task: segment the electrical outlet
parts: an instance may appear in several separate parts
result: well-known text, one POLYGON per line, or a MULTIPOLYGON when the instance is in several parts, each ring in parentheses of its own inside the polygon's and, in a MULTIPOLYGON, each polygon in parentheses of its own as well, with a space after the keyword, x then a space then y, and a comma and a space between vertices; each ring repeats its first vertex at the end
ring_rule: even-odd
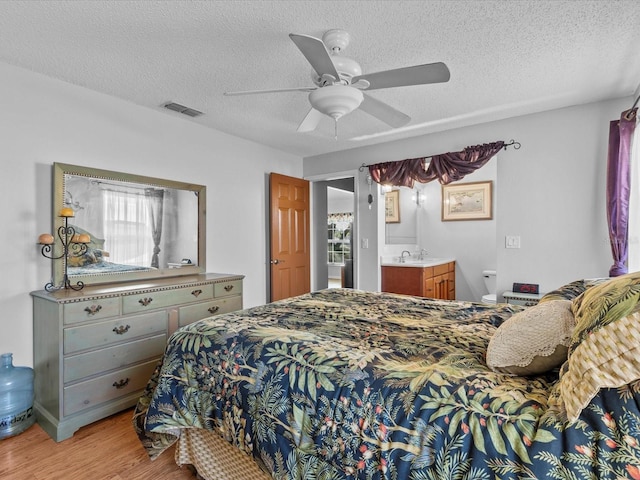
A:
POLYGON ((512 235, 507 235, 505 238, 505 248, 518 249, 520 248, 520 236, 512 235))
POLYGON ((368 238, 361 238, 361 248, 364 249, 368 249, 369 247, 369 242, 368 238))

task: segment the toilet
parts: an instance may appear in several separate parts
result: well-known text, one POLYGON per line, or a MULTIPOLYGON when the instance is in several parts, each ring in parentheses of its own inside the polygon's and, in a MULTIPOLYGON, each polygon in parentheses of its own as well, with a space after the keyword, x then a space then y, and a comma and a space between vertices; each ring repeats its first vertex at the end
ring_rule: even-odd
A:
POLYGON ((485 270, 482 272, 485 285, 489 293, 482 296, 481 302, 487 304, 496 304, 496 270, 485 270))

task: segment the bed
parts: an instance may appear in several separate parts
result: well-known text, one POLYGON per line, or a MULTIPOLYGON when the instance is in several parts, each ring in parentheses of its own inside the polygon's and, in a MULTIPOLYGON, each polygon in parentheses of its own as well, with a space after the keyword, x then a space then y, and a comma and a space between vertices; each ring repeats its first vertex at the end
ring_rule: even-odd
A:
POLYGON ((605 281, 577 281, 546 295, 538 306, 526 308, 508 304, 488 305, 341 289, 329 289, 237 312, 207 318, 178 330, 170 339, 164 355, 135 410, 132 423, 152 460, 177 441, 177 463, 191 463, 205 479, 225 478, 216 471, 216 457, 231 444, 237 454, 233 478, 260 478, 241 469, 260 467, 262 478, 289 479, 526 479, 549 478, 578 479, 640 479, 640 319, 639 315, 640 273, 605 281), (208 438, 215 446, 204 446, 208 438))
POLYGON ((104 250, 105 239, 100 238, 77 226, 71 225, 75 234, 85 234, 89 236, 90 240, 81 254, 71 253, 68 258, 68 275, 88 275, 110 273, 120 273, 136 271, 147 271, 154 270, 156 268, 110 262, 106 260, 109 256, 109 252, 104 250))

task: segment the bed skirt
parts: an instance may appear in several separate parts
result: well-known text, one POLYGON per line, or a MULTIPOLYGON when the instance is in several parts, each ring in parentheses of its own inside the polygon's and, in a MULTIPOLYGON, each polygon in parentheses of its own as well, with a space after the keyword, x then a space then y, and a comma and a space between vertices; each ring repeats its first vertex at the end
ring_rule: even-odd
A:
POLYGON ((205 480, 227 480, 232 478, 258 480, 269 480, 271 477, 261 470, 258 464, 251 458, 227 442, 216 432, 200 429, 188 428, 182 430, 175 449, 175 461, 179 466, 190 465, 196 470, 199 477, 205 480))

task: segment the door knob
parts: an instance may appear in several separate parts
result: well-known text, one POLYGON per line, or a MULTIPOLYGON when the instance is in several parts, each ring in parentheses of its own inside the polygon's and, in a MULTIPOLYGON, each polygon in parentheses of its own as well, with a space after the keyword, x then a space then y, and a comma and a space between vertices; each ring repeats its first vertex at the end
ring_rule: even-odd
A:
POLYGON ((275 264, 276 265, 280 263, 284 263, 284 260, 274 259, 270 261, 271 264, 275 264))

